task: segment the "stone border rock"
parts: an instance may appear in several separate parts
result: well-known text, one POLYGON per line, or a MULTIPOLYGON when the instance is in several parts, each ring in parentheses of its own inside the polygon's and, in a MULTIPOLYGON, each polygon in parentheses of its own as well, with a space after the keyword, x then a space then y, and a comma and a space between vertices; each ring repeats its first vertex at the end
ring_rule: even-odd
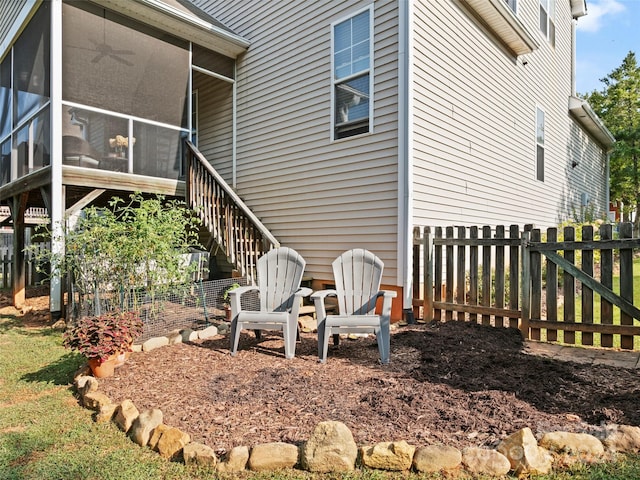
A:
MULTIPOLYGON (((405 441, 390 441, 358 447, 350 430, 342 422, 330 421, 319 422, 308 440, 301 446, 280 442, 234 447, 220 459, 211 447, 190 440, 190 435, 163 423, 163 414, 158 408, 140 412, 129 398, 115 405, 99 388, 99 381, 89 374, 90 370, 86 366, 76 374, 74 381, 82 406, 95 411, 95 422, 112 421, 137 444, 143 447, 147 446, 169 460, 182 461, 186 464, 214 467, 219 473, 236 473, 249 470, 258 472, 297 468, 316 473, 346 472, 361 468, 406 472, 411 470, 420 473, 466 471, 472 474, 501 477, 511 472, 516 475, 547 474, 557 465, 567 465, 577 462, 594 463, 612 459, 615 453, 640 453, 640 427, 621 425, 610 425, 602 428, 597 436, 585 433, 549 432, 537 439, 529 428, 521 429, 503 440, 495 449, 469 447, 462 450, 444 445, 412 446, 405 441)), ((166 337, 151 338, 133 350, 149 351, 162 346, 211 337, 219 334, 218 327, 211 326, 201 331, 185 330, 173 332, 166 337)))

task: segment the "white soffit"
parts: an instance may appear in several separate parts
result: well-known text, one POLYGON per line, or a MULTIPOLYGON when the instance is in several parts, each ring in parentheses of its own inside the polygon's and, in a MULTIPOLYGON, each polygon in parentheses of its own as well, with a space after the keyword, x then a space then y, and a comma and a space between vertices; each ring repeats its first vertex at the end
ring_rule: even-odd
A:
POLYGON ((496 34, 496 35, 516 56, 530 53, 534 50, 538 48, 538 44, 519 19, 515 15, 504 0, 461 0, 473 11, 480 21, 496 34))
POLYGON ((202 12, 202 15, 198 15, 183 6, 179 1, 173 0, 91 0, 96 4, 157 28, 180 38, 185 39, 229 57, 234 58, 246 51, 250 44, 249 41, 231 31, 219 22, 202 12))
POLYGON ((608 149, 615 143, 615 139, 600 119, 592 109, 588 102, 577 97, 571 96, 569 99, 569 111, 582 126, 588 132, 604 146, 608 149))

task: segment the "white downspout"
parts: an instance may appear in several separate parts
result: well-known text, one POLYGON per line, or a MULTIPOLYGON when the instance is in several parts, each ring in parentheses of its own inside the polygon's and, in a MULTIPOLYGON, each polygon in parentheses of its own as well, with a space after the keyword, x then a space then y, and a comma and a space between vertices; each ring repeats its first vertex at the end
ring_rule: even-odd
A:
MULTIPOLYGON (((62 182, 62 128, 61 124, 62 110, 62 0, 51 0, 51 36, 50 40, 51 56, 50 74, 51 82, 50 114, 51 134, 51 180, 50 217, 52 228, 51 250, 55 258, 64 254, 64 198, 62 182)), ((50 296, 50 311, 57 314, 62 312, 62 276, 53 261, 51 267, 50 296)))
POLYGON ((413 191, 412 184, 413 156, 412 152, 413 128, 412 114, 413 110, 413 100, 412 81, 413 75, 412 46, 413 40, 411 20, 413 16, 413 2, 400 0, 399 5, 398 76, 398 174, 398 260, 398 282, 403 288, 403 310, 405 315, 412 319, 412 303, 413 289, 412 285, 413 247, 412 225, 413 211, 413 191))
POLYGON ((577 19, 573 18, 571 24, 571 95, 575 97, 576 95, 576 37, 577 19))

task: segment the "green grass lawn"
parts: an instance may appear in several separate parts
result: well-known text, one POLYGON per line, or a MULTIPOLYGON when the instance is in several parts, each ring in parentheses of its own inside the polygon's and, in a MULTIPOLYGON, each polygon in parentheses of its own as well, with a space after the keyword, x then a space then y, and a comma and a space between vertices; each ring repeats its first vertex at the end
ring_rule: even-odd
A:
MULTIPOLYGON (((217 477, 214 472, 201 469, 189 468, 180 463, 166 461, 147 448, 137 446, 111 423, 97 424, 93 422, 91 412, 78 405, 71 385, 73 374, 83 362, 82 358, 62 348, 61 334, 48 329, 24 329, 17 318, 5 317, 0 319, 0 480, 47 479, 93 479, 97 480, 126 479, 197 479, 230 478, 286 480, 309 479, 371 480, 397 478, 414 479, 453 478, 437 475, 428 476, 391 474, 375 471, 357 471, 351 474, 315 476, 301 471, 262 474, 248 473, 241 476, 217 477)), ((570 470, 551 476, 530 477, 541 480, 550 479, 620 479, 640 478, 640 456, 622 457, 617 463, 592 466, 576 465, 570 470)))

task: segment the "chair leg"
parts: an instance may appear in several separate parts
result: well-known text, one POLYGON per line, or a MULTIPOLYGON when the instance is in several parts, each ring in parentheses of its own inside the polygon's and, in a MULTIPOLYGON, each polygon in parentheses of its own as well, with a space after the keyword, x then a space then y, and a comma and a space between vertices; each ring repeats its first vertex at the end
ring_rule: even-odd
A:
POLYGON ((257 340, 260 340, 261 338, 261 330, 254 330, 255 336, 257 340))
POLYGON ((232 320, 231 324, 230 341, 231 342, 230 351, 232 356, 236 355, 239 342, 240 333, 242 328, 239 328, 237 320, 232 320))
POLYGON ((285 358, 290 359, 294 358, 295 354, 296 342, 296 336, 297 328, 295 328, 289 324, 283 324, 283 331, 285 354, 285 358))
POLYGON ((390 327, 388 322, 382 322, 380 328, 376 333, 376 337, 378 345, 380 360, 382 364, 388 364, 390 355, 390 327))
POLYGON ((323 357, 325 338, 325 329, 326 319, 324 319, 319 321, 317 325, 318 345, 318 357, 320 362, 324 362, 326 359, 326 352, 323 357))
POLYGON ((340 342, 340 335, 338 334, 333 334, 333 344, 334 346, 338 346, 340 342))
POLYGON ((331 334, 331 328, 329 327, 325 327, 324 330, 323 338, 322 351, 322 355, 319 360, 323 363, 325 363, 328 355, 328 350, 329 338, 331 334))

